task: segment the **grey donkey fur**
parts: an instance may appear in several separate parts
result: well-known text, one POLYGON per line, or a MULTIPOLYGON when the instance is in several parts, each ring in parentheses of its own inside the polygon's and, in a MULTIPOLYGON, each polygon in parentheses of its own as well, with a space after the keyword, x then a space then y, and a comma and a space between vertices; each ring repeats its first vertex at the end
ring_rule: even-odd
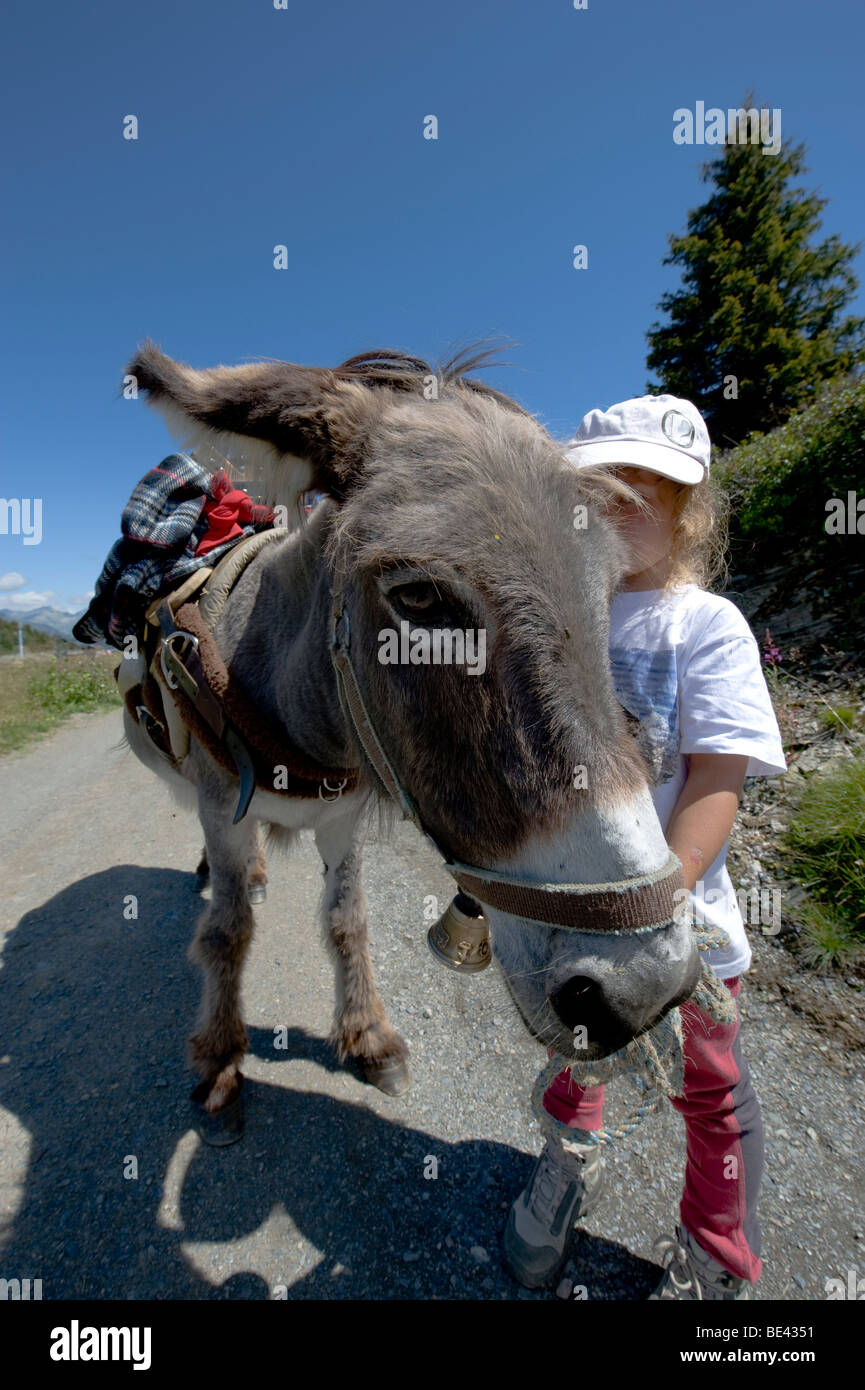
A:
MULTIPOLYGON (((178 774, 127 714, 126 734, 136 754, 198 806, 212 878, 212 902, 200 920, 191 952, 204 972, 203 1011, 190 1045, 207 1111, 216 1116, 236 1102, 246 1041, 238 1000, 242 965, 253 927, 246 877, 257 856, 257 824, 313 829, 325 866, 324 918, 338 977, 333 1039, 341 1057, 356 1056, 372 1081, 395 1094, 407 1085, 406 1045, 389 1023, 373 979, 360 874, 363 826, 385 795, 340 705, 329 649, 331 588, 338 575, 350 615, 352 657, 366 704, 396 772, 437 842, 451 858, 544 882, 603 883, 658 869, 668 852, 647 788, 646 769, 613 691, 607 658, 609 600, 623 573, 626 555, 597 498, 539 423, 508 398, 464 375, 481 362, 456 359, 437 374, 421 360, 384 351, 353 359, 331 371, 276 361, 195 371, 146 344, 127 369, 189 446, 255 456, 270 470, 271 498, 292 505, 308 487, 327 494, 310 519, 254 558, 226 604, 215 633, 227 665, 261 710, 295 745, 326 766, 360 766, 359 789, 332 801, 290 798, 256 789, 247 819, 232 826, 237 785, 195 739, 178 774), (481 675, 455 665, 382 665, 378 634, 407 620, 416 628, 485 629, 488 661, 481 675), (574 527, 575 508, 586 504, 590 524, 574 527), (577 765, 587 768, 587 786, 575 787, 577 765)), ((526 1025, 540 1042, 570 1056, 577 1021, 589 1030, 588 1059, 614 1052, 692 992, 700 969, 689 928, 677 920, 654 932, 605 936, 549 927, 490 910, 495 957, 526 1025)))

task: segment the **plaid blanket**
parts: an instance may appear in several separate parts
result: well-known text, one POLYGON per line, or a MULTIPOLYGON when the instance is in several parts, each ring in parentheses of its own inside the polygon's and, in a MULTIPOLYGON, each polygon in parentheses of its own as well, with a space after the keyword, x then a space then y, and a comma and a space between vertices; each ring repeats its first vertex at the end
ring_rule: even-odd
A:
POLYGON ((166 458, 137 484, 122 514, 121 537, 113 546, 96 583, 94 596, 86 613, 76 622, 72 633, 81 643, 108 642, 122 650, 124 637, 140 636, 146 609, 158 595, 177 587, 187 576, 204 565, 213 565, 237 540, 274 525, 274 512, 256 504, 221 471, 211 475, 187 454, 175 453, 166 458))

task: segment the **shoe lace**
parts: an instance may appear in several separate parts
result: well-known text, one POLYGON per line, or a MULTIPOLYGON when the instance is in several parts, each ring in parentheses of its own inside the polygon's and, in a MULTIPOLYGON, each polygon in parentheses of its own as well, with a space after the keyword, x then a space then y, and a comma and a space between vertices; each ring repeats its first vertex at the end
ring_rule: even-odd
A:
POLYGON ((541 1155, 531 1188, 530 1210, 540 1221, 551 1222, 568 1175, 549 1148, 545 1148, 541 1155))
POLYGON ((679 1293, 693 1291, 696 1300, 703 1300, 703 1294, 696 1266, 691 1254, 678 1237, 663 1237, 654 1243, 653 1252, 655 1257, 659 1259, 663 1268, 669 1272, 670 1280, 679 1293), (680 1279, 679 1275, 685 1275, 684 1280, 680 1279))

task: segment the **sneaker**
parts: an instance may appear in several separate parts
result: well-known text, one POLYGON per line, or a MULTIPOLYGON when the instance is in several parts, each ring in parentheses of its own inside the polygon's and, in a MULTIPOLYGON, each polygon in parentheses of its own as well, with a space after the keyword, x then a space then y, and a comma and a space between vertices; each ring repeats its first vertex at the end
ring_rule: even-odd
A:
POLYGON ((688 1229, 680 1225, 676 1229, 676 1238, 662 1238, 656 1242, 653 1253, 660 1259, 665 1269, 664 1275, 654 1292, 649 1296, 651 1300, 748 1300, 753 1298, 753 1283, 728 1271, 701 1247, 688 1229))
POLYGON ((547 1139, 528 1184, 512 1205, 503 1239, 504 1262, 514 1278, 528 1288, 537 1288, 551 1282, 563 1264, 575 1222, 593 1209, 602 1194, 603 1158, 600 1146, 567 1141, 567 1148, 556 1135, 547 1139))

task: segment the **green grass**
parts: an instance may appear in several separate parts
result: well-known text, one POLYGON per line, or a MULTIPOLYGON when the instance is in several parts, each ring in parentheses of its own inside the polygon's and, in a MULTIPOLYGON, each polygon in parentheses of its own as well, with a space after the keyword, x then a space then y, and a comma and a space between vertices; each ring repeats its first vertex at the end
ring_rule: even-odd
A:
POLYGON ((74 712, 83 712, 95 710, 106 704, 119 703, 115 698, 116 686, 110 673, 102 664, 92 661, 82 667, 69 660, 55 662, 46 673, 33 675, 30 684, 30 692, 40 708, 51 716, 61 716, 74 712))
POLYGON ((825 970, 831 967, 847 968, 863 959, 862 937, 845 919, 830 907, 817 900, 804 905, 800 911, 804 926, 802 956, 807 964, 819 970, 825 970))
POLYGON ((865 957, 865 756, 859 755, 829 772, 816 774, 807 784, 786 837, 789 871, 808 889, 811 901, 802 914, 805 924, 804 953, 809 962, 823 966, 850 964, 865 957))
POLYGON ((821 722, 826 729, 835 732, 847 732, 861 729, 865 723, 862 710, 852 706, 842 705, 836 707, 826 706, 820 712, 819 717, 821 722))
POLYGON ((38 653, 21 660, 4 660, 0 665, 0 754, 12 751, 51 731, 72 713, 100 711, 119 706, 120 700, 112 673, 118 659, 113 652, 83 651, 62 660, 38 653))

